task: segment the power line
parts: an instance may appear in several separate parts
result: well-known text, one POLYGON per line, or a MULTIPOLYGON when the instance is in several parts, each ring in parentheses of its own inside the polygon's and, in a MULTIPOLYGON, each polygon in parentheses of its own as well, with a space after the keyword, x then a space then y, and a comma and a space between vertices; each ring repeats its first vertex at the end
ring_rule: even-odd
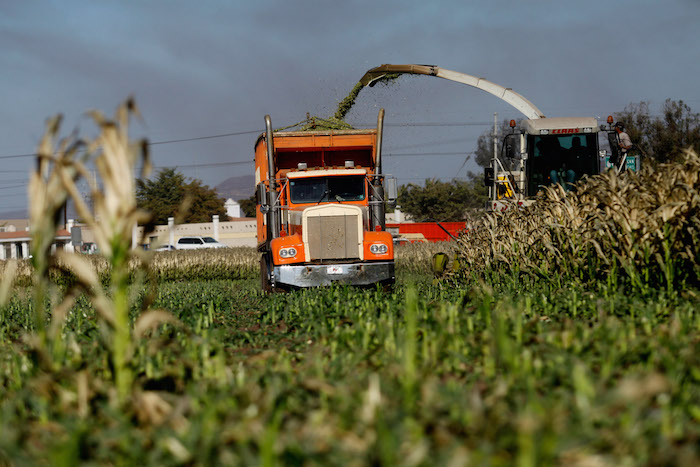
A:
MULTIPOLYGON (((492 122, 411 122, 387 123, 383 124, 388 127, 454 127, 483 126, 490 127, 492 122)), ((220 138, 245 135, 262 133, 262 130, 248 130, 244 131, 234 132, 219 134, 168 140, 149 142, 148 145, 151 146, 180 143, 220 138)), ((37 157, 38 153, 24 153, 26 154, 0 155, 0 160, 33 157, 37 157)), ((354 125, 370 127, 375 124, 361 123, 357 123, 354 125)), ((650 113, 649 116, 655 118, 662 116, 660 113, 650 113)), ((698 100, 684 100, 684 102, 694 102, 698 100)), ((0 173, 5 173, 9 171, 0 171, 0 173)))
MULTIPOLYGON (((388 127, 451 127, 474 126, 492 126, 492 123, 486 122, 424 122, 420 123, 385 123, 384 125, 388 127)), ((370 127, 373 125, 364 123, 362 124, 356 124, 359 126, 366 126, 370 127)))
POLYGON ((402 157, 407 156, 465 156, 473 153, 472 151, 468 152, 461 151, 463 152, 443 152, 437 153, 439 152, 419 153, 391 153, 383 154, 383 156, 390 157, 398 156, 402 157))
POLYGON ((261 133, 261 130, 249 130, 251 131, 246 131, 230 133, 216 135, 196 137, 180 139, 152 142, 148 143, 149 146, 178 143, 194 141, 227 137, 234 136, 249 134, 254 134, 261 133))
POLYGON ((153 166, 154 169, 173 168, 197 168, 218 167, 236 165, 250 164, 254 163, 254 159, 249 161, 245 161, 225 162, 220 163, 198 164, 184 164, 186 165, 177 164, 165 166, 153 166))
POLYGON ((26 170, 0 170, 0 173, 19 173, 28 174, 28 170, 24 169, 26 170))
POLYGON ((25 209, 28 207, 28 203, 25 203, 21 205, 17 205, 5 206, 1 208, 4 210, 25 209))
MULTIPOLYGON (((149 142, 148 145, 151 146, 180 143, 228 137, 262 133, 260 129, 243 131, 220 134, 168 140, 149 142)), ((448 122, 435 122, 433 123, 386 123, 385 126, 394 127, 449 127, 472 126, 487 126, 491 123, 475 122, 452 123, 448 122)), ((0 159, 11 159, 18 158, 37 157, 38 153, 24 153, 26 154, 4 155, 0 156, 0 159)), ((359 126, 372 126, 368 124, 356 124, 359 126)))
MULTIPOLYGON (((178 168, 211 168, 231 166, 251 164, 255 161, 253 160, 247 161, 238 161, 203 164, 185 164, 179 165, 177 164, 165 166, 154 166, 153 169, 178 168)), ((414 157, 437 156, 467 156, 473 154, 473 152, 441 152, 437 153, 433 152, 425 152, 421 153, 389 153, 383 154, 387 157, 414 157)), ((28 185, 28 181, 27 183, 3 187, 0 187, 0 189, 9 189, 26 188, 28 185)), ((12 194, 8 194, 8 197, 15 197, 24 193, 14 193, 12 194)), ((2 208, 6 210, 10 208, 2 208)), ((25 172, 23 171, 15 171, 18 172, 25 172)))
MULTIPOLYGON (((153 169, 180 168, 211 168, 251 164, 255 162, 252 159, 248 161, 236 161, 215 163, 197 164, 177 164, 157 166, 153 166, 153 169)), ((409 153, 385 153, 384 157, 403 157, 436 156, 466 156, 474 153, 473 151, 463 152, 431 152, 409 153)), ((0 173, 12 172, 15 173, 24 173, 27 171, 8 171, 0 170, 0 173)), ((25 186, 28 184, 24 184, 22 185, 16 185, 16 187, 25 186)))
MULTIPOLYGON (((436 179, 441 181, 447 179, 447 177, 441 177, 435 176, 431 177, 427 176, 428 177, 397 177, 398 182, 399 181, 423 181, 436 179)), ((449 179, 452 180, 459 180, 460 176, 456 176, 449 179)), ((463 179, 465 179, 465 177, 460 177, 463 179)))
POLYGON ((0 156, 0 159, 9 159, 18 158, 35 157, 39 155, 36 153, 32 153, 30 154, 22 154, 14 155, 0 156))
POLYGON ((22 188, 27 186, 29 184, 18 184, 20 185, 15 185, 0 187, 0 190, 9 189, 22 188))
MULTIPOLYGON (((260 130, 254 130, 252 131, 247 131, 214 135, 188 138, 173 140, 169 140, 150 142, 147 145, 151 146, 169 144, 186 142, 204 140, 249 134, 260 133, 260 130)), ((32 153, 28 154, 6 155, 0 157, 0 159, 27 158, 25 157, 37 157, 39 153, 32 153)))
POLYGON ((476 138, 466 137, 462 137, 458 138, 442 138, 437 141, 431 139, 423 138, 421 143, 402 145, 389 145, 394 150, 400 150, 422 148, 434 148, 438 146, 451 145, 460 144, 458 145, 463 145, 468 143, 472 144, 478 140, 476 138))

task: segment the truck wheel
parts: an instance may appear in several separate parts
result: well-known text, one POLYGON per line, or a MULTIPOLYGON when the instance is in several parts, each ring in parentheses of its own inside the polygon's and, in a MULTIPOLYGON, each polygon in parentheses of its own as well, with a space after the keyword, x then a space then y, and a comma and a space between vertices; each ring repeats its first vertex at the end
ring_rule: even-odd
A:
POLYGON ((395 290, 395 280, 390 280, 383 282, 381 285, 383 292, 389 294, 394 292, 395 290))
POLYGON ((269 265, 266 254, 262 254, 260 260, 261 285, 262 291, 268 294, 272 293, 272 285, 270 279, 270 272, 269 265))

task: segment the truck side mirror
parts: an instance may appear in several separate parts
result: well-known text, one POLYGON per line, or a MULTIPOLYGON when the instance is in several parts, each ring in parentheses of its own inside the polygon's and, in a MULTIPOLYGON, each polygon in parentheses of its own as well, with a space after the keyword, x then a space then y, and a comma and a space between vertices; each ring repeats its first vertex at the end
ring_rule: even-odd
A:
POLYGON ((494 169, 491 167, 485 167, 484 170, 484 186, 488 187, 493 185, 494 181, 494 169))
POLYGON ((398 196, 397 184, 395 178, 391 177, 385 179, 385 185, 386 189, 385 198, 389 204, 395 204, 397 200, 398 196))
POLYGON ((256 187, 256 202, 260 206, 260 210, 264 215, 269 209, 266 186, 264 182, 260 182, 256 187))
POLYGON ((511 134, 506 136, 504 140, 505 150, 505 156, 512 159, 516 158, 518 155, 516 151, 516 146, 514 138, 517 135, 511 134))

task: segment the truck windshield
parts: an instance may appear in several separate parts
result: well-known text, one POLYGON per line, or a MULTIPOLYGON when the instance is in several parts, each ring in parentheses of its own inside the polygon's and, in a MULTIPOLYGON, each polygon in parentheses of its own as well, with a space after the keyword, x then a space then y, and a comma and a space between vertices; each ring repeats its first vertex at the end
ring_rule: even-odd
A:
POLYGON ((591 175, 599 172, 597 134, 590 133, 588 134, 533 136, 528 136, 528 192, 534 194, 542 186, 560 182, 567 190, 584 175, 591 175))
POLYGON ((357 201, 361 201, 365 199, 365 176, 334 176, 332 177, 311 177, 303 179, 294 179, 289 181, 290 196, 292 203, 318 203, 323 201, 328 202, 357 201))

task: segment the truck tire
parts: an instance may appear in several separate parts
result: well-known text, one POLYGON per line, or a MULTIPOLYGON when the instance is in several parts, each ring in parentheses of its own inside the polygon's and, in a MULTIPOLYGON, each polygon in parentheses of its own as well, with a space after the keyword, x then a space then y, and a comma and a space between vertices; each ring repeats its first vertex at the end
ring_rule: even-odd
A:
POLYGON ((262 254, 260 260, 261 287, 261 288, 264 293, 270 294, 273 290, 272 285, 270 279, 270 271, 268 259, 268 254, 262 254))
POLYGON ((393 293, 395 290, 395 279, 391 279, 393 280, 383 281, 385 282, 381 283, 381 287, 384 293, 389 294, 393 293))

